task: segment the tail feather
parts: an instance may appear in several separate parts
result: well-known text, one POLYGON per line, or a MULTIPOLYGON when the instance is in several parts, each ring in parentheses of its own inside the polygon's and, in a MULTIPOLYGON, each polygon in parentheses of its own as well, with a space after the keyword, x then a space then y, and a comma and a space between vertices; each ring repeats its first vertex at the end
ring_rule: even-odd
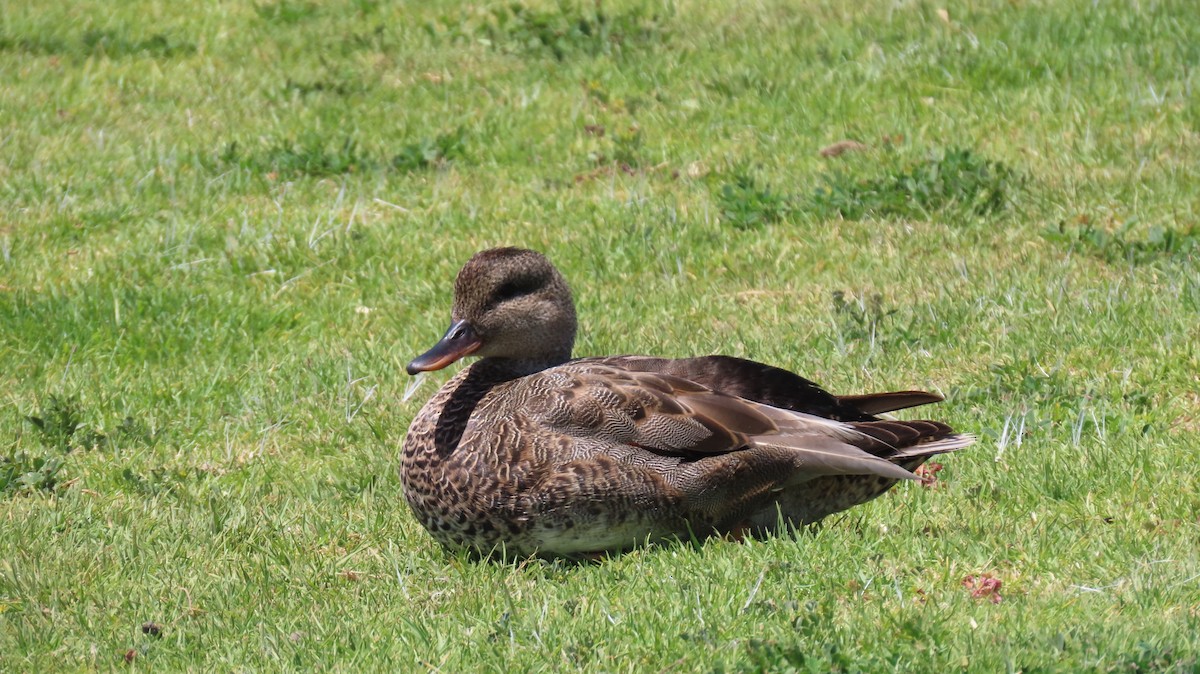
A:
POLYGON ((910 471, 891 461, 889 457, 880 457, 833 437, 805 434, 800 436, 784 435, 759 436, 752 438, 756 447, 782 449, 792 455, 796 474, 808 479, 817 476, 846 475, 871 475, 896 480, 917 478, 910 471))
POLYGON ((975 443, 977 437, 972 434, 954 434, 932 441, 920 443, 900 449, 897 453, 887 458, 892 461, 899 461, 913 458, 930 456, 957 451, 970 446, 975 443))
POLYGON ((759 410, 777 427, 773 433, 749 436, 754 444, 786 447, 800 453, 805 469, 815 474, 849 474, 872 475, 894 479, 917 479, 909 470, 912 466, 896 465, 915 459, 958 450, 974 444, 974 435, 956 433, 948 424, 930 420, 881 420, 845 423, 805 414, 760 405, 759 410))
POLYGON ((925 420, 903 421, 882 420, 867 422, 858 422, 850 424, 853 428, 874 439, 884 443, 893 449, 897 449, 925 441, 934 440, 952 434, 953 430, 947 425, 940 422, 925 420))
POLYGON ((868 415, 876 415, 943 401, 942 395, 920 391, 896 391, 869 394, 837 396, 837 401, 841 404, 855 408, 868 415))
POLYGON ((930 420, 896 421, 882 421, 860 422, 849 424, 849 426, 878 443, 876 446, 862 446, 868 451, 890 461, 896 462, 919 457, 926 457, 958 450, 969 446, 975 442, 975 435, 957 433, 947 424, 930 420))

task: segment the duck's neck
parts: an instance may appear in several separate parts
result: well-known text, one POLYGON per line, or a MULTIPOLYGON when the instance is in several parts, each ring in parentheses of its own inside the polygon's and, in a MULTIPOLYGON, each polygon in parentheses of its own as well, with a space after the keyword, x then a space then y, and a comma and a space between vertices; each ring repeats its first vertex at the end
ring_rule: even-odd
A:
POLYGON ((570 351, 563 353, 543 356, 535 358, 484 357, 472 365, 472 370, 482 376, 499 381, 523 377, 564 363, 571 359, 570 351))

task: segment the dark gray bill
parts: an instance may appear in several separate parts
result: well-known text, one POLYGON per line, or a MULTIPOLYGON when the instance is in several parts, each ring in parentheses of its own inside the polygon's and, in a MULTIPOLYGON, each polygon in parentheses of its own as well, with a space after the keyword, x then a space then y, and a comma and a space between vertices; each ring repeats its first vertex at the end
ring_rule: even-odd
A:
POLYGON ((439 370, 474 352, 482 346, 482 341, 475 333, 471 326, 464 319, 453 322, 441 340, 430 349, 410 362, 406 369, 408 374, 415 375, 421 372, 439 370))

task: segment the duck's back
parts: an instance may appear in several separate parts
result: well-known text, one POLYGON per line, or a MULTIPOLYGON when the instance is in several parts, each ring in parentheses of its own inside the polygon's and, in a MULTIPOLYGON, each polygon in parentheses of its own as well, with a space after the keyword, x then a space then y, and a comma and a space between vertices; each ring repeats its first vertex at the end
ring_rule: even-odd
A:
POLYGON ((690 380, 712 389, 771 406, 805 413, 845 422, 878 420, 878 414, 942 401, 942 396, 921 391, 898 391, 855 396, 835 396, 814 382, 785 369, 738 357, 717 355, 675 359, 643 356, 626 355, 578 359, 574 362, 608 365, 636 371, 657 372, 690 380))

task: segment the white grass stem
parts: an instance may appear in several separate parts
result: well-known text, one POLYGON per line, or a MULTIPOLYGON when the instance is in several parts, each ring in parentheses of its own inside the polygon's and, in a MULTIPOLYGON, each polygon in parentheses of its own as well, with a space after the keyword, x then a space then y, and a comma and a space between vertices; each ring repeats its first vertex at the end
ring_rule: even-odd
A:
POLYGON ((759 590, 767 572, 767 568, 764 566, 759 575, 745 602, 740 609, 741 614, 745 612, 753 602, 759 590))

